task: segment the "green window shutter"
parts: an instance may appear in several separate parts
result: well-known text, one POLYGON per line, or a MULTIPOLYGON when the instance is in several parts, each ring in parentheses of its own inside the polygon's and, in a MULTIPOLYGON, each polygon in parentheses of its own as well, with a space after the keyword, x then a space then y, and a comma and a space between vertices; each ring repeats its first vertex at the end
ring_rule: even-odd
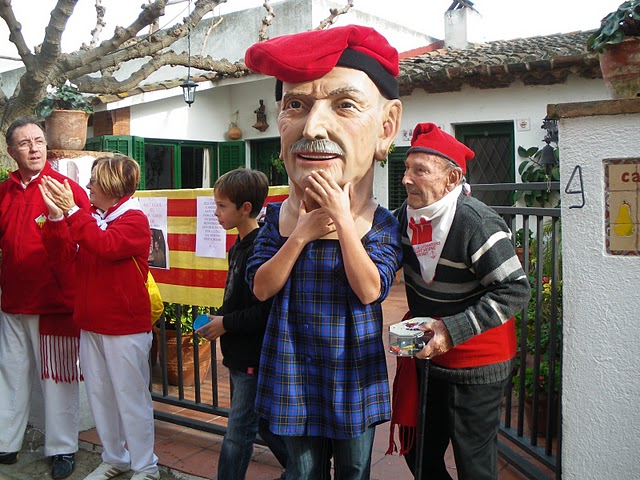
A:
POLYGON ((219 154, 219 173, 220 175, 245 165, 245 142, 224 142, 219 144, 218 148, 219 154))
POLYGON ((388 194, 389 198, 388 207, 391 211, 401 206, 404 201, 407 197, 406 190, 402 182, 404 174, 405 168, 404 162, 406 158, 406 153, 409 147, 397 147, 388 155, 388 161, 385 167, 389 169, 388 174, 388 194))
POLYGON ((118 153, 125 155, 132 156, 133 152, 133 136, 119 136, 109 135, 107 136, 103 136, 103 146, 102 151, 118 153))
POLYGON ((95 137, 88 139, 85 146, 85 150, 120 153, 121 154, 130 156, 139 161, 144 157, 144 139, 140 137, 136 137, 119 135, 107 135, 99 137, 95 137), (135 141, 142 142, 142 147, 137 150, 141 152, 141 157, 137 156, 134 150, 134 145, 135 141))
POLYGON ((83 150, 86 151, 96 151, 98 152, 103 151, 102 148, 102 141, 101 137, 93 137, 86 140, 85 146, 83 150))
POLYGON ((143 137, 137 137, 133 136, 132 139, 132 147, 131 157, 140 165, 141 169, 141 175, 139 187, 140 190, 145 190, 145 142, 143 137))

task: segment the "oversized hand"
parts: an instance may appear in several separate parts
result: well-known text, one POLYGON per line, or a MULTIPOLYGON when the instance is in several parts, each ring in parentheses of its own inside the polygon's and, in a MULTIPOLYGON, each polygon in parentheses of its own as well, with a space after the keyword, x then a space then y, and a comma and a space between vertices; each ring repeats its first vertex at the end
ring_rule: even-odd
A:
POLYGON ((67 179, 64 180, 64 184, 49 176, 44 175, 41 183, 44 188, 44 194, 48 198, 59 208, 64 212, 67 211, 76 205, 71 187, 67 179))
POLYGON ((309 212, 307 211, 305 202, 301 201, 299 206, 297 223, 292 233, 292 237, 299 237, 305 244, 318 239, 334 231, 335 227, 334 223, 324 208, 317 209, 309 212))
POLYGON ((322 207, 336 223, 343 218, 351 218, 350 203, 350 191, 351 183, 349 182, 342 187, 332 178, 330 174, 323 170, 314 171, 310 174, 309 179, 310 186, 306 188, 305 194, 308 195, 322 207))
POLYGON ((53 220, 63 218, 64 213, 51 199, 47 194, 47 190, 42 184, 38 184, 38 186, 45 204, 47 206, 49 213, 49 218, 53 220))

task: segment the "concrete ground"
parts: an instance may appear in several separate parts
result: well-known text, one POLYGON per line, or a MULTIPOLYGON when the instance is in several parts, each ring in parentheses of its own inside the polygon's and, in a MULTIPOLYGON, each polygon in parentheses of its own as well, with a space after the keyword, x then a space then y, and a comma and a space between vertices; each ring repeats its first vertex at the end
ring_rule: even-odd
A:
MULTIPOLYGON (((51 478, 50 473, 51 462, 43 453, 43 446, 31 448, 26 440, 18 456, 18 462, 12 465, 0 465, 0 480, 46 480, 51 478)), ((81 442, 79 450, 76 454, 76 466, 74 471, 66 480, 82 480, 101 464, 101 450, 94 445, 86 442, 81 442)), ((166 471, 161 467, 161 480, 198 480, 202 478, 185 474, 175 475, 166 471)), ((114 477, 119 480, 131 479, 133 472, 114 477)), ((28 431, 25 439, 30 437, 28 431)))

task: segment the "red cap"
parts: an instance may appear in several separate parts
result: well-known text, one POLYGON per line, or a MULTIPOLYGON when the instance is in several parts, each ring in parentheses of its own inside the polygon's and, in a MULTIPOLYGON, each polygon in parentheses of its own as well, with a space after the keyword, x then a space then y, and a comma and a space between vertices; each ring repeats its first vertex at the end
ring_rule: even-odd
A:
POLYGON ((381 34, 372 28, 356 25, 349 25, 342 27, 336 27, 325 30, 317 30, 281 36, 255 44, 248 49, 245 55, 245 63, 248 68, 256 72, 272 76, 283 82, 297 83, 314 80, 323 76, 337 66, 342 66, 361 70, 367 74, 386 98, 398 98, 398 88, 395 78, 399 73, 398 53, 381 34))
POLYGON ((443 131, 436 125, 432 123, 420 123, 414 128, 411 142, 411 146, 407 152, 407 155, 416 152, 423 152, 440 156, 453 162, 461 168, 463 173, 466 173, 466 162, 475 157, 475 153, 465 145, 457 140, 456 138, 443 131))

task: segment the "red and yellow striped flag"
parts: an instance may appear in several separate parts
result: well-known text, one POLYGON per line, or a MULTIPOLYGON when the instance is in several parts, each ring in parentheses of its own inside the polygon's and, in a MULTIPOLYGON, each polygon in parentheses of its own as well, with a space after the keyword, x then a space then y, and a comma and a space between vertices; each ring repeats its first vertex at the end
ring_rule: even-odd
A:
MULTIPOLYGON (((135 196, 141 198, 167 198, 167 226, 169 257, 169 269, 152 268, 152 273, 165 302, 204 306, 220 306, 222 302, 228 265, 227 259, 200 257, 195 255, 196 246, 197 196, 213 196, 213 189, 153 190, 136 192, 135 196)), ((265 203, 280 202, 288 197, 289 186, 269 187, 269 193, 265 203)), ((227 230, 226 241, 226 252, 233 245, 237 236, 237 229, 227 230)))

